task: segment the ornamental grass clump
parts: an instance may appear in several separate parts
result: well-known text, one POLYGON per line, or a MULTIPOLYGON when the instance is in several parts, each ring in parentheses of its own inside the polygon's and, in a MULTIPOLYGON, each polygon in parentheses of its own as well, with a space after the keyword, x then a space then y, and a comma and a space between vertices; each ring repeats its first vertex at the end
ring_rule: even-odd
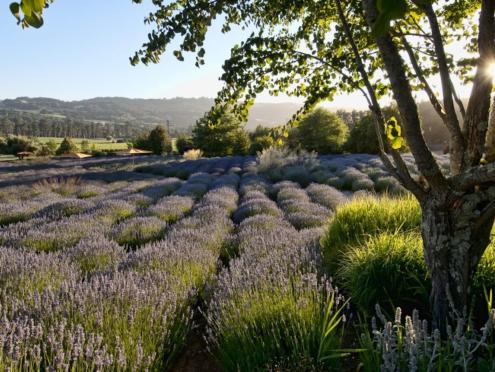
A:
POLYGON ((341 260, 338 275, 339 281, 352 299, 353 303, 357 305, 361 311, 368 314, 373 311, 375 304, 379 304, 385 310, 392 314, 397 306, 409 311, 417 308, 424 312, 428 312, 429 296, 431 289, 431 284, 422 252, 422 242, 419 233, 406 234, 398 233, 382 233, 367 240, 365 244, 349 249, 341 260))
POLYGON ((194 199, 188 196, 180 196, 174 195, 172 196, 168 196, 161 199, 154 205, 147 210, 150 215, 155 216, 166 222, 172 223, 178 220, 191 210, 194 205, 194 199))
POLYGON ((321 241, 322 249, 325 262, 330 268, 335 269, 339 266, 338 262, 343 257, 350 247, 364 243, 371 236, 375 236, 381 233, 401 231, 406 232, 419 230, 421 214, 418 202, 411 196, 397 197, 381 196, 383 197, 364 196, 355 199, 338 208, 326 232, 321 241))
POLYGON ((113 228, 109 235, 109 237, 115 241, 120 245, 132 249, 152 241, 158 240, 164 236, 167 225, 167 223, 156 217, 133 217, 122 222, 113 228))

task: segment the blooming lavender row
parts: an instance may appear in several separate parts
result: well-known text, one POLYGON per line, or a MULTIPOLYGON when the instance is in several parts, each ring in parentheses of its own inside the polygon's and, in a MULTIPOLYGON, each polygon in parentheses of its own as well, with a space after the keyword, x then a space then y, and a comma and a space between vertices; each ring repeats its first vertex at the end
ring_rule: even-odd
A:
POLYGON ((184 179, 195 173, 210 173, 220 175, 225 173, 233 168, 243 169, 243 165, 247 159, 252 160, 252 158, 245 158, 237 156, 232 157, 210 158, 197 160, 175 161, 164 164, 160 163, 138 167, 136 171, 147 173, 149 173, 171 177, 178 177, 184 179))
POLYGON ((290 183, 284 182, 284 183, 274 185, 277 190, 279 190, 277 194, 277 203, 283 211, 287 220, 295 227, 298 229, 312 228, 321 227, 326 224, 333 214, 331 210, 322 205, 311 202, 309 197, 305 190, 301 189, 298 185, 296 186, 290 183))
MULTIPOLYGON (((238 256, 230 261, 229 266, 219 273, 208 304, 207 314, 208 332, 207 339, 210 349, 216 354, 224 370, 256 370, 266 368, 282 367, 285 361, 287 367, 293 366, 300 362, 299 358, 311 357, 318 346, 307 341, 311 339, 310 335, 317 332, 315 328, 326 302, 326 293, 333 292, 326 281, 319 281, 318 272, 320 257, 317 240, 312 233, 299 232, 289 223, 282 218, 282 213, 272 201, 261 191, 253 189, 247 189, 234 216, 240 223, 238 227, 235 242, 238 256)), ((314 366, 319 365, 315 360, 314 366)))
MULTIPOLYGON (((136 206, 124 201, 108 200, 98 201, 89 213, 62 218, 58 221, 66 230, 76 222, 93 233, 80 238, 76 244, 67 244, 57 253, 36 254, 32 251, 23 251, 18 248, 0 248, 0 260, 3 268, 10 268, 0 278, 9 278, 5 285, 0 309, 4 322, 0 335, 0 365, 15 369, 104 370, 146 369, 157 370, 167 367, 184 343, 191 323, 191 307, 196 293, 216 271, 219 256, 227 244, 233 227, 229 215, 236 207, 238 196, 234 186, 238 178, 228 177, 206 194, 190 215, 172 226, 161 240, 146 245, 141 249, 128 253, 120 246, 103 236, 122 233, 128 226, 137 223, 149 227, 149 220, 157 217, 130 217, 136 210, 136 206), (99 230, 84 224, 82 219, 88 216, 106 229, 99 230), (14 289, 24 288, 22 296, 14 289), (2 250, 8 253, 2 261, 2 250), (119 224, 108 230, 115 222, 119 224), (12 264, 22 258, 18 265, 12 264)), ((33 229, 20 223, 11 226, 24 241, 33 229)), ((52 226, 46 217, 38 217, 40 229, 46 229, 52 226)))

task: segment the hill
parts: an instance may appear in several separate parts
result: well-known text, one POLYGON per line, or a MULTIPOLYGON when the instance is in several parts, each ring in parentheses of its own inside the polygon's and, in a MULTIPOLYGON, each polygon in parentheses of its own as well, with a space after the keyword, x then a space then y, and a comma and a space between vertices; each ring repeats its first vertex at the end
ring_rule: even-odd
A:
MULTIPOLYGON (((120 123, 133 123, 141 125, 148 125, 165 124, 168 120, 172 129, 179 131, 188 130, 213 104, 213 98, 183 98, 161 99, 134 99, 119 97, 102 97, 78 101, 65 101, 48 98, 38 98, 20 97, 15 99, 6 99, 0 102, 0 111, 18 111, 46 117, 65 118, 80 121, 86 121, 119 124, 120 123)), ((252 107, 247 128, 252 129, 259 124, 266 126, 273 126, 285 123, 300 106, 293 103, 258 103, 252 107)))

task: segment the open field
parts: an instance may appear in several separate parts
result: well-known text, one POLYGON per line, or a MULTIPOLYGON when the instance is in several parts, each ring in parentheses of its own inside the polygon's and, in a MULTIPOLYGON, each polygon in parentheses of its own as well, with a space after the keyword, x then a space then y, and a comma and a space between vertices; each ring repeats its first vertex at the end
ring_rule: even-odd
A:
MULTIPOLYGON (((270 158, 230 157, 187 161, 157 157, 139 157, 135 159, 96 159, 49 162, 33 167, 22 163, 0 164, 0 316, 0 369, 113 370, 229 371, 356 370, 360 357, 370 371, 381 369, 378 343, 384 341, 377 334, 367 342, 359 337, 369 326, 376 302, 382 306, 384 318, 393 319, 395 305, 409 314, 416 308, 428 319, 428 282, 418 237, 419 205, 385 171, 377 157, 365 155, 312 157, 283 156, 270 158), (367 349, 359 352, 343 352, 339 349, 367 349)), ((490 246, 477 279, 476 295, 495 286, 495 250, 490 246)), ((431 347, 435 340, 425 332, 422 347, 431 347)), ((440 165, 447 172, 447 158, 439 156, 440 165)))
MULTIPOLYGON (((94 144, 96 150, 110 150, 112 151, 125 150, 128 148, 127 143, 114 143, 113 141, 109 141, 103 138, 101 139, 92 139, 76 138, 72 138, 73 142, 77 144, 80 148, 82 141, 87 140, 89 143, 89 147, 91 150, 94 144)), ((41 143, 46 143, 50 141, 50 140, 54 141, 58 146, 63 140, 63 138, 53 137, 37 137, 37 140, 41 143)))

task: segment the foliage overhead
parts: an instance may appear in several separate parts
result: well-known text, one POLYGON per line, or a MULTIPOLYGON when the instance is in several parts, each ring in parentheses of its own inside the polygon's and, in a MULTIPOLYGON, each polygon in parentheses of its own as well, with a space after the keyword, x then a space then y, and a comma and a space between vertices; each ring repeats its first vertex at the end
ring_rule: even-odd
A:
POLYGON ((44 24, 43 17, 43 11, 50 6, 48 5, 54 1, 52 0, 23 0, 19 2, 12 2, 9 7, 12 14, 17 20, 18 24, 19 24, 24 28, 30 27, 39 28, 44 24))

